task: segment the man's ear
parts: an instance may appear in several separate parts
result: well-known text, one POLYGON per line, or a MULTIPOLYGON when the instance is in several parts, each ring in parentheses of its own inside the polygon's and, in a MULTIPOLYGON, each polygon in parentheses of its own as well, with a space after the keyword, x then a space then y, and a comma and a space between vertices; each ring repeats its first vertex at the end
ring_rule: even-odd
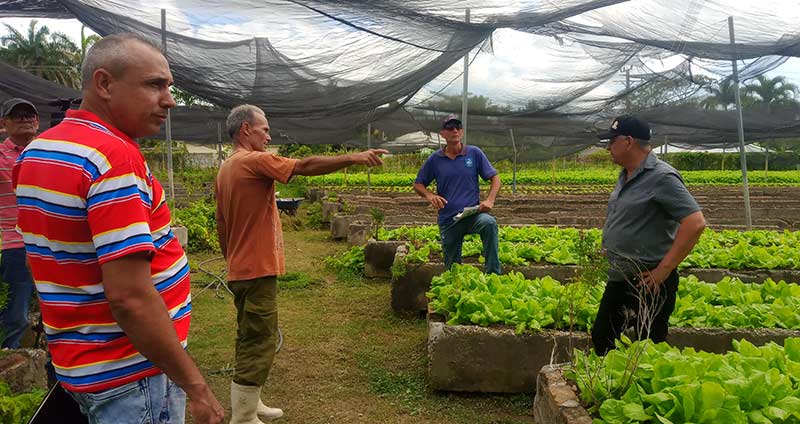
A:
POLYGON ((244 136, 249 136, 251 132, 252 128, 249 122, 245 121, 246 122, 243 122, 241 127, 241 131, 244 136))
POLYGON ((96 92, 100 98, 107 100, 111 97, 110 91, 110 87, 113 81, 111 74, 107 70, 100 68, 93 73, 92 78, 92 84, 96 92))

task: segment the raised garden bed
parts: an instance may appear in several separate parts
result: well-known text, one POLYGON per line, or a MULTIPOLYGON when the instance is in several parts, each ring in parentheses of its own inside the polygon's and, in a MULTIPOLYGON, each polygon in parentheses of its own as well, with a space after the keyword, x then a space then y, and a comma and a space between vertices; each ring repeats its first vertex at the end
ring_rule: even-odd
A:
MULTIPOLYGON (((405 272, 402 276, 392 276, 391 303, 394 310, 400 313, 417 313, 427 311, 428 300, 426 293, 430 290, 432 278, 445 272, 444 263, 425 263, 423 264, 404 264, 405 272)), ((768 279, 775 281, 800 282, 800 270, 758 270, 736 271, 721 269, 688 268, 680 271, 681 275, 695 275, 700 281, 713 282, 719 281, 726 277, 737 278, 744 282, 753 283, 762 283, 768 279)), ((517 267, 503 266, 504 273, 511 271, 521 272, 528 279, 549 276, 560 281, 569 281, 579 270, 578 266, 555 265, 536 265, 534 266, 517 267)), ((391 275, 391 271, 379 266, 386 262, 376 262, 377 258, 369 257, 373 261, 365 266, 370 268, 372 273, 383 275, 391 275)), ((482 264, 467 264, 475 266, 482 269, 482 264)))
POLYGON ((637 343, 624 344, 603 358, 576 352, 574 363, 544 366, 539 372, 533 414, 538 423, 574 424, 595 423, 772 423, 794 423, 800 421, 800 391, 796 383, 800 373, 800 339, 792 338, 779 343, 757 346, 744 340, 734 342, 730 353, 711 354, 669 346, 637 343))
MULTIPOLYGON (((572 348, 588 349, 591 345, 589 333, 546 330, 517 335, 512 327, 483 327, 471 325, 447 325, 441 316, 430 314, 428 325, 429 379, 432 389, 448 391, 506 393, 533 392, 536 387, 537 374, 546 365, 567 362, 572 348)), ((731 349, 733 339, 745 339, 756 345, 762 345, 772 341, 778 343, 789 337, 800 337, 800 331, 780 329, 743 329, 735 330, 680 328, 671 328, 667 341, 671 345, 678 347, 690 347, 712 353, 724 353, 731 349)))
POLYGON ((7 383, 13 392, 27 392, 33 389, 47 389, 47 375, 44 367, 46 360, 46 351, 39 349, 17 349, 15 350, 3 351, 0 357, 0 381, 7 383))
MULTIPOLYGON (((434 279, 428 316, 429 334, 430 376, 431 385, 436 389, 457 391, 516 392, 533 390, 536 375, 543 365, 567 361, 576 348, 582 351, 590 347, 590 337, 587 331, 591 328, 603 290, 603 284, 582 281, 570 284, 562 284, 549 277, 530 280, 517 273, 499 276, 487 276, 469 266, 456 266, 450 271, 434 279)), ((692 276, 682 279, 676 307, 670 319, 672 325, 667 340, 670 346, 689 347, 710 353, 723 353, 731 349, 734 340, 747 340, 756 346, 800 336, 800 286, 786 283, 748 284, 729 279, 714 284, 701 282, 692 276)))

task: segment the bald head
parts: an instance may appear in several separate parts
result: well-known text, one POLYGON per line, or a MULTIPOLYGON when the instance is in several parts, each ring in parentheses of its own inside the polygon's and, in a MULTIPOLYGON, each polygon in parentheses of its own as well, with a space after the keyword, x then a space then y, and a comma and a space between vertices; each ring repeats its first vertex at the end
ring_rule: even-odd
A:
POLYGON ((142 45, 159 53, 160 55, 161 50, 152 40, 136 34, 130 33, 121 33, 104 37, 98 41, 88 50, 81 67, 82 89, 85 90, 91 86, 93 75, 98 69, 106 69, 113 77, 118 78, 123 75, 126 69, 130 68, 132 63, 139 59, 133 55, 129 55, 130 42, 142 45))

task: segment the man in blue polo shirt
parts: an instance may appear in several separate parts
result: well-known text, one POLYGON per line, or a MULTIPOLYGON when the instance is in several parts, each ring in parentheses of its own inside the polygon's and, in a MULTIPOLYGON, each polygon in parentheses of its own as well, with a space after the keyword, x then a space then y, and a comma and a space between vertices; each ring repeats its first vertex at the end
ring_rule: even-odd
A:
POLYGON ((485 272, 498 274, 502 271, 498 255, 498 231, 496 219, 490 214, 501 185, 498 173, 481 150, 474 146, 468 146, 462 143, 463 129, 461 121, 454 115, 448 115, 442 122, 440 133, 447 143, 443 149, 433 153, 424 163, 417 176, 414 185, 415 192, 429 201, 438 211, 438 222, 442 243, 445 265, 448 270, 455 263, 461 263, 463 241, 466 234, 479 234, 483 243, 484 268, 485 272), (486 199, 481 203, 478 176, 490 182, 490 188, 486 199), (428 190, 427 186, 435 179, 437 188, 436 195, 428 190), (471 214, 463 209, 477 207, 477 213, 471 214))
POLYGON ((637 339, 649 338, 655 342, 666 341, 669 318, 674 309, 679 279, 677 267, 691 251, 705 228, 705 220, 700 207, 687 189, 678 171, 655 156, 650 147, 651 130, 648 124, 635 116, 622 116, 614 120, 609 130, 597 137, 608 141, 606 146, 613 161, 622 167, 617 183, 610 196, 602 238, 602 244, 609 262, 608 280, 591 333, 595 351, 602 356, 615 347, 614 342, 628 326, 633 325, 637 339))

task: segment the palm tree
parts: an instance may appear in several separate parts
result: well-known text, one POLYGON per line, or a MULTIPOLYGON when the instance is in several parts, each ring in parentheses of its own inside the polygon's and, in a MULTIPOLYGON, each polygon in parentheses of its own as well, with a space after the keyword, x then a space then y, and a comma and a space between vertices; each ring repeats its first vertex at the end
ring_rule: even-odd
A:
POLYGON ((0 60, 20 68, 45 79, 77 89, 80 85, 80 50, 65 34, 58 32, 51 33, 47 26, 37 27, 38 22, 32 19, 26 35, 9 25, 4 23, 9 34, 0 38, 0 42, 5 47, 0 50, 0 60))
POLYGON ((87 51, 91 46, 102 38, 98 34, 93 34, 85 37, 85 25, 81 25, 81 52, 80 61, 82 65, 82 63, 87 51))
POLYGON ((785 77, 781 76, 777 76, 771 79, 763 75, 756 77, 756 83, 746 85, 745 90, 749 93, 758 96, 755 103, 766 107, 767 113, 770 113, 774 106, 784 106, 794 104, 797 102, 798 89, 797 85, 787 82, 785 77))
MULTIPOLYGON (((707 87, 709 94, 701 103, 707 109, 721 109, 726 110, 731 106, 735 106, 735 91, 732 79, 728 78, 721 82, 707 87)), ((740 87, 740 94, 742 102, 745 103, 748 96, 748 93, 740 87)))

